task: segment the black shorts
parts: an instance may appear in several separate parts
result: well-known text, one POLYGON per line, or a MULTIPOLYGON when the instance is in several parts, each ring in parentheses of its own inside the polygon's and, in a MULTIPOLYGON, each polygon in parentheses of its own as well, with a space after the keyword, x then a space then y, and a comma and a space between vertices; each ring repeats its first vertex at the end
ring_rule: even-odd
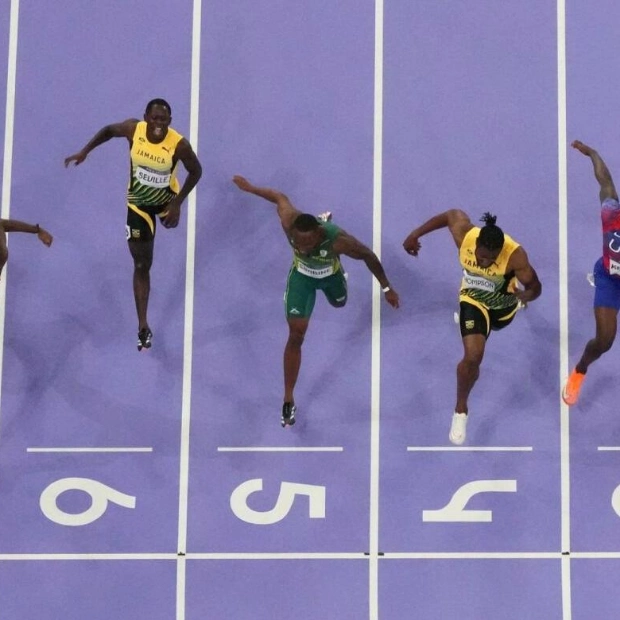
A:
POLYGON ((491 330, 496 331, 505 327, 511 323, 517 311, 518 307, 517 303, 506 308, 500 309, 489 309, 483 306, 461 300, 459 318, 461 337, 474 334, 480 334, 488 338, 491 330))
POLYGON ((161 219, 167 215, 166 205, 152 206, 138 206, 128 203, 126 227, 126 237, 128 241, 149 241, 154 238, 156 229, 156 218, 161 219))

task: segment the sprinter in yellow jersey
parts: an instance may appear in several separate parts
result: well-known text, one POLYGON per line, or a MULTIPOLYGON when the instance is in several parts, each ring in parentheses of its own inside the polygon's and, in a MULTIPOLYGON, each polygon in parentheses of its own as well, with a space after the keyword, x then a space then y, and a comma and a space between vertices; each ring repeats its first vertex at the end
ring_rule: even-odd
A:
POLYGON ((150 289, 150 269, 152 265, 156 218, 167 228, 174 228, 178 225, 181 205, 200 179, 202 172, 201 165, 189 142, 170 127, 171 117, 171 106, 164 99, 154 99, 147 104, 143 121, 133 118, 119 123, 107 125, 97 132, 81 151, 64 159, 66 167, 73 161, 77 166, 85 160, 90 151, 112 138, 123 137, 129 141, 131 166, 127 197, 128 208, 127 212, 126 235, 129 247, 134 263, 133 287, 138 319, 138 350, 151 347, 152 333, 147 320, 147 312, 150 289), (188 174, 181 188, 176 176, 177 165, 181 160, 188 174))
POLYGON ((487 339, 491 330, 499 330, 508 325, 514 317, 520 302, 524 304, 537 298, 541 293, 541 284, 535 271, 530 264, 524 249, 495 225, 496 217, 486 212, 481 220, 486 224, 482 228, 474 227, 467 214, 460 210, 449 210, 434 217, 412 231, 403 243, 405 250, 413 256, 417 256, 421 246, 419 238, 437 229, 448 227, 459 250, 459 258, 464 271, 459 298, 460 302, 459 320, 464 350, 464 355, 457 367, 457 397, 449 437, 452 443, 459 445, 465 441, 468 410, 468 397, 478 377, 487 339))

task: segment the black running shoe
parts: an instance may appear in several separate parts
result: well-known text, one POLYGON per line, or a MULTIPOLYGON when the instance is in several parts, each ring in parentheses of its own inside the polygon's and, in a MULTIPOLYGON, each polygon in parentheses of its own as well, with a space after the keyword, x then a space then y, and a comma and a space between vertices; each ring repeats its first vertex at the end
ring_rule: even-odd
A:
POLYGON ((138 334, 138 341, 137 346, 139 352, 144 348, 149 349, 152 345, 152 338, 153 334, 149 328, 145 328, 140 330, 138 334))
POLYGON ((283 405, 282 410, 281 423, 282 427, 291 426, 295 424, 295 420, 296 406, 292 403, 286 401, 283 405))

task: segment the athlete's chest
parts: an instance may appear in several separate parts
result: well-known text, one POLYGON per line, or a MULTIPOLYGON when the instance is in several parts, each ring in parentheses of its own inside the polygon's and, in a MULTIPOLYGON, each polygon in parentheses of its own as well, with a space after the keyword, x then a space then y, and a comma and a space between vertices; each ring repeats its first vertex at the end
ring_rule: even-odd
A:
POLYGON ((132 163, 134 167, 141 166, 155 170, 162 171, 169 171, 172 169, 174 156, 174 149, 172 145, 164 143, 158 144, 151 143, 143 137, 139 137, 133 142, 130 154, 132 163))
POLYGON ((470 274, 491 280, 496 280, 505 276, 507 272, 507 261, 503 260, 499 257, 496 261, 488 267, 482 267, 478 265, 474 250, 468 248, 460 251, 460 261, 463 268, 465 270, 470 274))

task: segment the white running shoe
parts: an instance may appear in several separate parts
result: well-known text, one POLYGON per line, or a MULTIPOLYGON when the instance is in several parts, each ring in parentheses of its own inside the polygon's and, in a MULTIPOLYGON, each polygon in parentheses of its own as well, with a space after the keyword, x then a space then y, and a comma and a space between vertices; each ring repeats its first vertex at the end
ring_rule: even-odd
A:
POLYGON ((449 437, 451 442, 456 445, 460 445, 464 443, 466 436, 466 428, 468 415, 465 413, 459 413, 455 412, 453 415, 449 437))

